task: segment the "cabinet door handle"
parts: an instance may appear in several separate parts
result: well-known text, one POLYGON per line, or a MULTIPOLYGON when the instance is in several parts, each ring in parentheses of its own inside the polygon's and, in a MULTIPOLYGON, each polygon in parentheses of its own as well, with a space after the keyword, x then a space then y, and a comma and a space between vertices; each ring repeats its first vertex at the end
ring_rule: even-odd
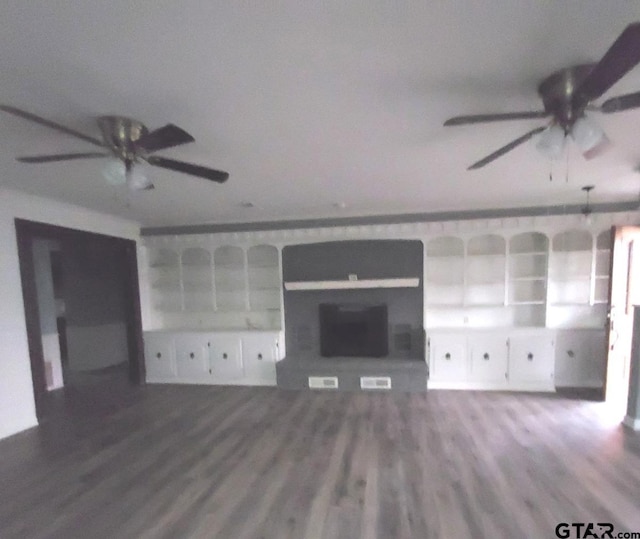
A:
POLYGON ((159 351, 156 355, 156 356, 159 360, 162 356, 162 355, 159 351))
POLYGON ((530 361, 532 361, 534 356, 533 355, 530 351, 527 355, 527 359, 530 361))
POLYGON ((189 355, 190 358, 193 359, 194 359, 195 355, 192 351, 189 355))
POLYGON ((488 353, 484 353, 483 358, 484 360, 488 360, 490 359, 490 355, 488 353))
POLYGON ((223 359, 227 359, 228 355, 227 357, 227 353, 223 353, 222 355, 223 359))
POLYGON ((445 357, 446 360, 450 360, 451 358, 451 354, 447 352, 444 357, 445 357))
POLYGON ((262 360, 263 358, 262 354, 260 353, 258 353, 257 358, 258 360, 262 360))

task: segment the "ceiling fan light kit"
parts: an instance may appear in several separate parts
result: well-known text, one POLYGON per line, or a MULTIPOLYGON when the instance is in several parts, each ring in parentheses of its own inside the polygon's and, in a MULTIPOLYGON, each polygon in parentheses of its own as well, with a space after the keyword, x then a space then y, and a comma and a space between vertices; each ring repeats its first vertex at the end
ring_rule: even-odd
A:
POLYGON ((117 158, 113 157, 106 162, 102 168, 101 173, 107 183, 113 186, 120 186, 126 184, 126 167, 123 161, 117 158))
POLYGON ((147 166, 142 163, 138 163, 135 167, 131 166, 127 168, 125 162, 118 158, 113 157, 103 166, 101 171, 102 175, 109 184, 115 186, 127 185, 133 191, 154 189, 153 183, 149 180, 147 166))
POLYGON ((539 136, 536 145, 537 150, 551 160, 555 160, 561 157, 564 151, 566 134, 562 128, 557 124, 553 124, 543 131, 539 136))
POLYGON ((597 123, 587 116, 582 116, 575 121, 571 133, 573 139, 583 154, 584 153, 588 152, 601 144, 605 137, 605 133, 597 123))
POLYGON ((537 134, 542 133, 537 142, 538 149, 553 160, 563 153, 566 135, 570 135, 587 159, 599 154, 608 144, 608 139, 599 124, 584 115, 587 109, 609 114, 640 107, 640 92, 610 98, 600 106, 593 105, 593 101, 600 97, 640 62, 640 22, 634 22, 626 27, 598 63, 576 65, 557 71, 543 80, 537 88, 545 109, 536 111, 458 116, 448 119, 443 125, 451 126, 511 120, 551 117, 552 123, 548 128, 542 127, 530 131, 470 166, 469 169, 476 169, 484 166, 519 146, 537 134))
POLYGON ((191 135, 172 123, 150 132, 145 125, 136 120, 121 116, 101 116, 96 119, 102 136, 102 140, 89 136, 26 111, 6 105, 0 105, 0 110, 18 117, 66 134, 102 148, 102 152, 95 152, 17 157, 18 161, 26 163, 43 163, 73 160, 111 157, 110 161, 102 168, 102 174, 111 185, 127 185, 134 190, 148 190, 154 187, 143 168, 146 164, 195 176, 219 183, 225 182, 230 175, 226 172, 151 154, 159 150, 175 147, 196 141, 191 135))

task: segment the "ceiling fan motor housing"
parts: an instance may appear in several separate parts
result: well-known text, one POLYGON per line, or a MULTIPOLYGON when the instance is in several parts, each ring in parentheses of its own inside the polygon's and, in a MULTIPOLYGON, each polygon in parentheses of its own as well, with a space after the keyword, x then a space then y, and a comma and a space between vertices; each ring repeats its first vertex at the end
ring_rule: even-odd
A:
POLYGON ((137 156, 140 152, 140 148, 136 143, 149 132, 146 126, 140 122, 126 117, 118 116, 101 116, 97 120, 106 145, 113 151, 116 156, 127 162, 134 162, 137 156))
POLYGON ((537 90, 544 103, 545 110, 553 116, 566 133, 570 131, 575 121, 583 115, 587 103, 575 98, 575 93, 596 64, 581 64, 557 71, 542 81, 537 90))

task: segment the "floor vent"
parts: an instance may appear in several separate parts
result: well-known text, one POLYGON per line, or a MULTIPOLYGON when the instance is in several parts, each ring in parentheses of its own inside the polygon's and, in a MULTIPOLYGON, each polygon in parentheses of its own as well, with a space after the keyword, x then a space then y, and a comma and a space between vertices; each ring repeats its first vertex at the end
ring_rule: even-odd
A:
POLYGON ((335 389, 339 386, 337 377, 316 377, 312 376, 308 378, 308 384, 309 388, 314 389, 335 389))
POLYGON ((391 377, 360 377, 360 383, 361 389, 391 389, 391 377))

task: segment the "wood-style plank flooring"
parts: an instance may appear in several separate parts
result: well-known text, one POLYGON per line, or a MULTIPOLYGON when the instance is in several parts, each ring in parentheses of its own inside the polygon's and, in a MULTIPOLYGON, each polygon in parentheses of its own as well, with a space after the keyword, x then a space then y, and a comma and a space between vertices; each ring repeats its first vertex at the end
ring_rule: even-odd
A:
POLYGON ((44 425, 0 442, 0 538, 12 538, 347 538, 552 538, 558 522, 613 522, 617 531, 640 531, 640 437, 610 418, 605 404, 548 395, 439 391, 424 394, 287 391, 269 388, 149 386, 66 395, 44 425))

